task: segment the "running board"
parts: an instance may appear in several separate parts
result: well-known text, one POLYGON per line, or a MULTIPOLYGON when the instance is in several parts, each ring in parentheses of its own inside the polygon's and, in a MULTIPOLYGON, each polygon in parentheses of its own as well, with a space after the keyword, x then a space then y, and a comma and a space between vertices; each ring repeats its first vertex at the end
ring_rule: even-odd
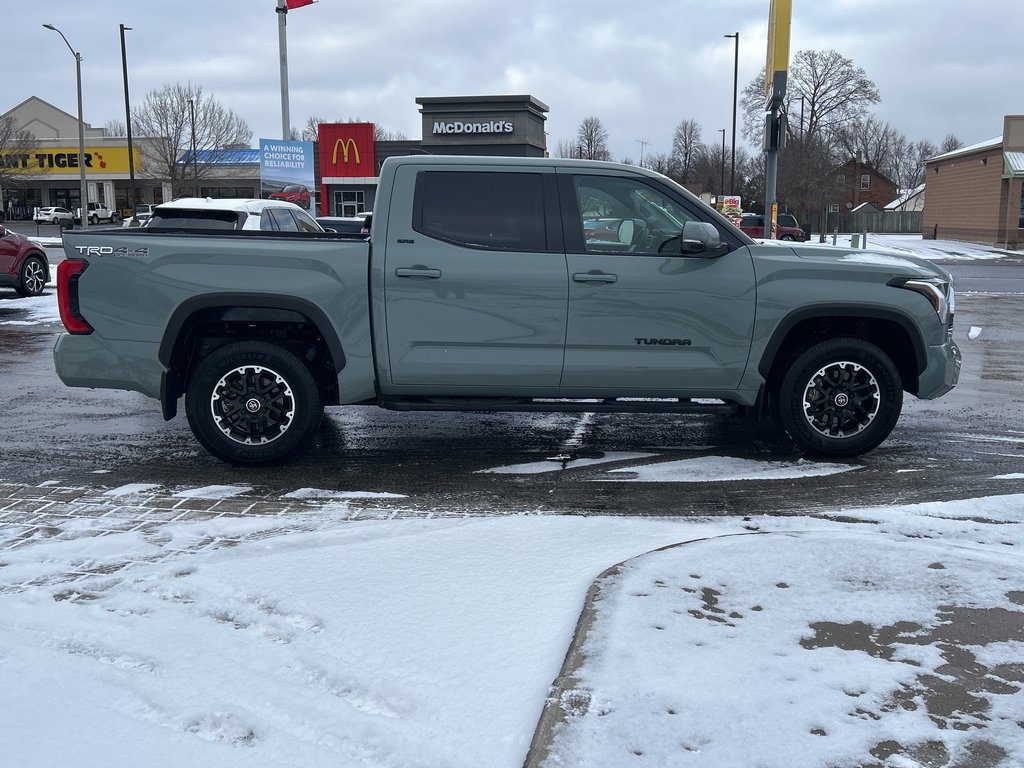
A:
POLYGON ((489 412, 500 411, 633 413, 737 414, 739 407, 736 403, 719 401, 695 401, 685 398, 651 399, 633 398, 582 399, 450 397, 439 398, 421 397, 380 399, 379 405, 385 409, 397 411, 470 411, 489 412))

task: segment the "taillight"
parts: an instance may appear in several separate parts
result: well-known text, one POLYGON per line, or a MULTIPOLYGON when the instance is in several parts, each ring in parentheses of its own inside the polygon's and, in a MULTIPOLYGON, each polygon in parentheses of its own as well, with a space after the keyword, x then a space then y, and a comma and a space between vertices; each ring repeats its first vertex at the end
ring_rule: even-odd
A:
POLYGON ((57 271, 57 294, 59 313, 63 324, 70 334, 89 334, 94 330, 80 314, 78 290, 78 280, 88 265, 85 261, 74 259, 66 259, 58 264, 57 271))

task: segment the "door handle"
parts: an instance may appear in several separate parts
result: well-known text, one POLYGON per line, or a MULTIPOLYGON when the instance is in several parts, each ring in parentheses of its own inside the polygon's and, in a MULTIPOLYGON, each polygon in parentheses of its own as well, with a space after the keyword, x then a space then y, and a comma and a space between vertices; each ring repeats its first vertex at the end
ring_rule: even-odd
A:
POLYGON ((407 268, 396 268, 395 273, 397 277, 419 278, 430 279, 439 279, 442 275, 441 270, 419 266, 407 268))
POLYGON ((597 282, 612 283, 617 282, 617 275, 603 272, 592 271, 585 273, 574 273, 571 278, 577 282, 597 282))

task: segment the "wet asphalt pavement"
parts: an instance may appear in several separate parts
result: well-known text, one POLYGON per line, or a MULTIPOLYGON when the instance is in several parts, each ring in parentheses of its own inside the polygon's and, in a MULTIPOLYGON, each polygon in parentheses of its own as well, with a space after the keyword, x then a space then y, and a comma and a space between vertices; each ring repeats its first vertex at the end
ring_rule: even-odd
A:
POLYGON ((970 267, 960 276, 955 335, 965 358, 959 386, 940 400, 925 402, 907 396, 899 425, 887 441, 867 455, 843 463, 857 469, 836 474, 755 481, 631 482, 629 471, 639 466, 704 457, 723 457, 778 462, 800 473, 803 460, 771 427, 719 416, 550 414, 397 413, 366 407, 328 408, 315 445, 285 467, 239 469, 208 456, 193 439, 183 416, 164 423, 157 402, 134 393, 66 388, 54 375, 51 349, 61 330, 58 323, 18 324, 22 313, 13 292, 0 289, 0 401, 6 405, 0 454, 0 484, 34 486, 47 483, 100 490, 138 482, 163 486, 246 485, 263 498, 281 497, 300 488, 400 494, 405 498, 360 499, 360 505, 426 511, 494 514, 561 512, 577 514, 687 515, 794 514, 1024 492, 1024 264, 1017 260, 970 267), (485 470, 537 462, 544 471, 494 473, 485 470))

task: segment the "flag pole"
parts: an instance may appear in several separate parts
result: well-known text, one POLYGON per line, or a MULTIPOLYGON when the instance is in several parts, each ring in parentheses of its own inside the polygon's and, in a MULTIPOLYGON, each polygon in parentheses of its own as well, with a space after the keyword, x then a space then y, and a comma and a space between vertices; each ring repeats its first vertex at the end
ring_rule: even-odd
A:
POLYGON ((280 67, 281 108, 282 112, 282 140, 288 140, 290 133, 289 98, 288 89, 287 50, 287 39, 286 22, 288 10, 287 0, 277 0, 276 12, 278 16, 280 67))

